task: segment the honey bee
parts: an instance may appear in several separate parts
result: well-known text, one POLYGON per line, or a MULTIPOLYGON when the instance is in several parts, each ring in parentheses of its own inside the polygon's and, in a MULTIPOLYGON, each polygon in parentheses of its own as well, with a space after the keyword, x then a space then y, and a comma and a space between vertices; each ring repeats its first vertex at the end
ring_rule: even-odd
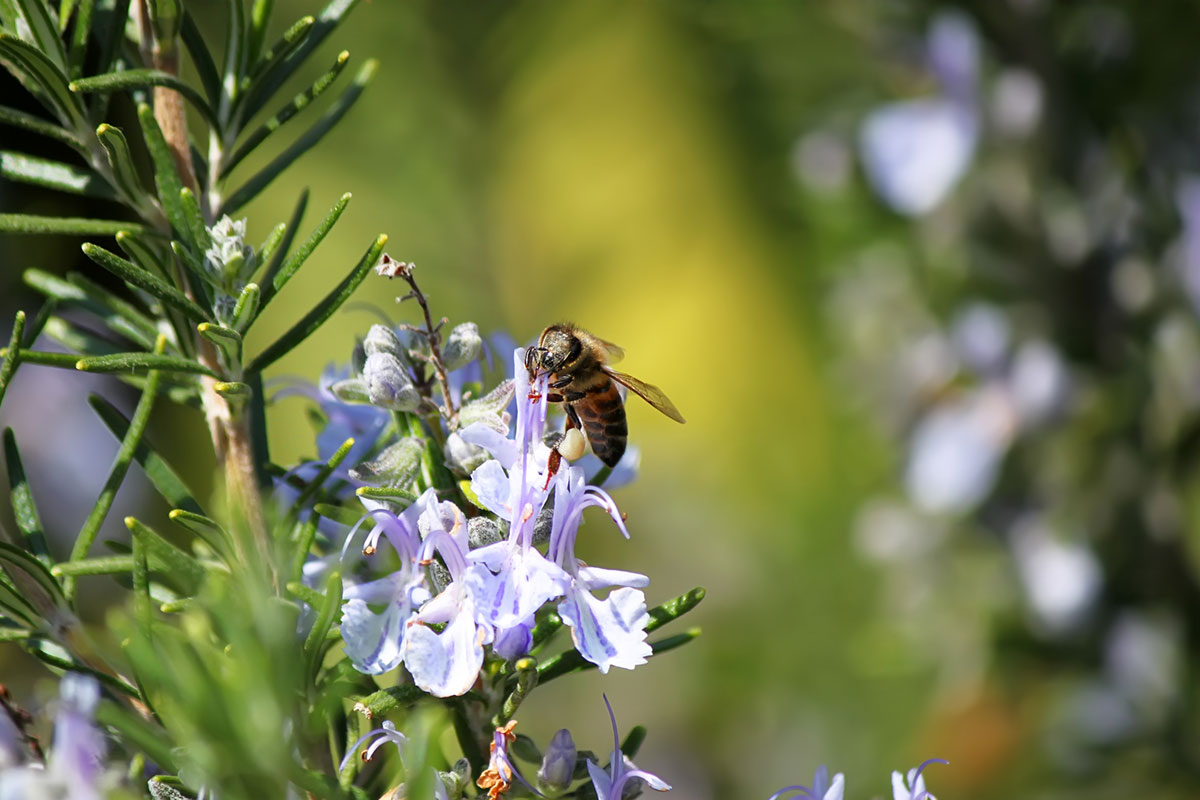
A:
POLYGON ((685 419, 661 390, 634 377, 612 369, 608 363, 620 360, 624 354, 621 348, 566 322, 546 327, 536 345, 525 352, 525 365, 532 379, 543 372, 550 373, 548 401, 563 403, 568 417, 568 428, 579 428, 585 433, 595 455, 609 467, 615 466, 625 452, 628 435, 626 413, 617 383, 627 387, 669 418, 683 424, 685 419))

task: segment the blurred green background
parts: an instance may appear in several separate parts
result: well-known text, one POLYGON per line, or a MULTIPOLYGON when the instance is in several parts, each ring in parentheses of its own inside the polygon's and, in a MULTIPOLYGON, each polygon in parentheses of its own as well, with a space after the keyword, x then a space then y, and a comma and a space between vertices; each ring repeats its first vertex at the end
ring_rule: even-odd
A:
MULTIPOLYGON (((582 747, 607 750, 606 691, 623 726, 646 723, 651 734, 638 760, 690 798, 760 798, 789 783, 807 783, 818 763, 847 773, 850 797, 886 795, 889 772, 937 756, 952 761, 926 774, 940 797, 1194 797, 1200 789, 1193 704, 1196 592, 1188 539, 1197 392, 1196 335, 1175 193, 1197 160, 1196 6, 1188 3, 918 2, 390 2, 375 0, 357 9, 317 63, 348 47, 355 61, 378 56, 380 73, 346 121, 245 210, 253 243, 289 215, 301 190, 311 191, 308 225, 345 190, 355 195, 340 224, 255 330, 248 348, 262 347, 337 280, 380 231, 393 258, 415 262, 436 313, 529 341, 547 324, 567 318, 626 348, 624 369, 665 389, 689 421, 681 428, 638 401, 628 407, 633 441, 642 448, 641 480, 615 493, 633 537, 625 543, 598 519, 580 538, 582 559, 649 574, 652 603, 701 585, 709 597, 687 621, 705 630, 700 640, 637 669, 552 683, 521 709, 519 729, 541 742, 568 726, 582 747), (977 390, 1000 387, 998 373, 946 352, 971 334, 963 312, 977 306, 1003 322, 1006 342, 1046 344, 1071 387, 1035 425, 1009 419, 990 441, 993 466, 973 495, 930 502, 913 473, 922 419, 977 390), (906 212, 872 190, 859 151, 864 119, 885 104, 915 97, 953 99, 971 114, 969 155, 932 208, 906 212), (1061 625, 1039 623, 1021 526, 1034 508, 1070 547, 1087 548, 1092 577, 1078 614, 1061 625), (1119 694, 1133 721, 1108 738, 1083 735, 1112 720, 1111 632, 1128 609, 1166 619, 1167 649, 1133 646, 1134 657, 1171 665, 1154 706, 1119 694), (925 32, 949 8, 973 29, 982 55, 966 90, 940 73, 925 32), (1007 110, 1002 86, 1025 90, 1007 110), (889 545, 901 518, 902 558, 889 545)), ((390 284, 370 279, 347 310, 271 372, 315 381, 324 364, 344 362, 377 313, 408 322, 390 284)), ((8 238, 1 241, 3 314, 36 304, 20 283, 21 268, 76 269, 81 259, 74 242, 8 238)), ((301 398, 275 407, 270 432, 274 460, 286 465, 316 455, 301 398)), ((152 439, 184 456, 208 451, 201 417, 187 410, 160 410, 152 439)), ((4 210, 43 212, 59 199, 3 184, 4 210)), ((193 1, 187 7, 219 38, 224 3, 193 1)), ((279 27, 316 6, 296 0, 276 4, 279 27)), ((17 675, 12 654, 0 650, 4 680, 17 675)), ((212 491, 213 475, 196 468, 189 480, 212 491)), ((952 458, 970 434, 951 435, 952 458)), ((918 147, 901 164, 930 157, 918 147)))

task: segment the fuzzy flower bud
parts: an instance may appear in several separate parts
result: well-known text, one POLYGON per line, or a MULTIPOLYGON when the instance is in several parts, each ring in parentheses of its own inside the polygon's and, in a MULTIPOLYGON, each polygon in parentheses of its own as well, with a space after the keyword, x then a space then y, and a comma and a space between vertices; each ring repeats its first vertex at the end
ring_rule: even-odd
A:
POLYGON ((449 335, 442 349, 442 359, 446 368, 450 370, 456 369, 478 358, 482 348, 482 340, 477 325, 471 321, 455 326, 449 335))
POLYGON ((420 458, 424 445, 420 440, 412 437, 406 437, 387 447, 374 459, 361 463, 349 470, 349 475, 354 479, 373 486, 409 486, 416 478, 420 469, 420 458))
POLYGON ((212 244, 205 253, 205 267, 222 283, 228 285, 235 279, 252 273, 256 264, 254 249, 244 242, 246 223, 244 219, 235 221, 224 215, 209 231, 212 244))
POLYGON ((463 475, 469 475, 489 458, 488 454, 482 447, 467 443, 456 430, 448 435, 444 448, 444 455, 447 466, 463 475))
POLYGON ((371 326, 362 344, 363 350, 366 356, 381 353, 386 353, 402 359, 405 352, 404 347, 399 338, 393 330, 385 325, 377 324, 371 326))
POLYGON ((577 750, 570 732, 566 729, 561 729, 552 738, 544 756, 541 766, 537 774, 537 788, 547 797, 557 797, 567 790, 571 784, 577 758, 577 750))
POLYGON ((420 395, 402 364, 395 356, 384 353, 376 353, 367 357, 363 372, 370 404, 396 411, 411 411, 416 409, 420 402, 420 395))

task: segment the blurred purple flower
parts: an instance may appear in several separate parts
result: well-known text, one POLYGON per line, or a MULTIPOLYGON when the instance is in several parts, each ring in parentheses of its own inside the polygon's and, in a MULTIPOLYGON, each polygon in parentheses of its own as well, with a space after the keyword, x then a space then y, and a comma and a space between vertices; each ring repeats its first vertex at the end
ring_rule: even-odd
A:
POLYGON ((669 791, 672 787, 657 776, 636 767, 631 760, 621 752, 617 726, 611 705, 605 696, 604 701, 608 711, 612 727, 614 746, 610 756, 609 772, 606 772, 589 758, 587 762, 587 768, 597 795, 597 800, 621 800, 626 785, 632 781, 641 781, 655 791, 669 791))
POLYGON ((100 697, 100 685, 93 677, 68 672, 62 679, 59 687, 61 702, 55 721, 53 740, 46 768, 6 766, 0 772, 0 800, 29 800, 42 797, 66 800, 99 800, 105 794, 102 788, 106 747, 104 735, 94 724, 94 713, 100 697))
POLYGON ((812 800, 842 800, 845 782, 843 773, 837 773, 831 783, 829 778, 828 769, 825 765, 820 765, 815 772, 811 788, 800 785, 785 787, 772 795, 767 800, 788 800, 788 798, 808 798, 812 800))
POLYGON ((952 12, 943 12, 936 17, 928 33, 927 54, 930 68, 940 84, 940 96, 890 103, 872 112, 864 121, 860 134, 860 146, 866 175, 876 192, 895 212, 909 216, 922 216, 939 204, 963 175, 973 158, 980 132, 980 122, 976 99, 979 53, 978 36, 968 17, 952 12))
POLYGON ((932 763, 946 764, 950 763, 943 759, 929 759, 918 766, 909 770, 906 776, 897 771, 892 772, 892 783, 894 800, 936 800, 936 798, 925 789, 925 782, 921 772, 932 763))
POLYGON ((1181 275, 1183 286, 1194 308, 1200 310, 1200 177, 1190 176, 1181 180, 1176 192, 1176 204, 1182 226, 1180 246, 1181 254, 1181 275))

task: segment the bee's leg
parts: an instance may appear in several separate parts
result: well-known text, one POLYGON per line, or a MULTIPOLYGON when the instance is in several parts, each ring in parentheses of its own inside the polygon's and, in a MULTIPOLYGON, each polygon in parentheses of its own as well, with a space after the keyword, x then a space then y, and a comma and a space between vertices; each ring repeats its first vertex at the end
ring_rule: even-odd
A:
POLYGON ((549 387, 553 389, 562 389, 570 385, 573 380, 573 377, 567 377, 549 382, 549 387))

